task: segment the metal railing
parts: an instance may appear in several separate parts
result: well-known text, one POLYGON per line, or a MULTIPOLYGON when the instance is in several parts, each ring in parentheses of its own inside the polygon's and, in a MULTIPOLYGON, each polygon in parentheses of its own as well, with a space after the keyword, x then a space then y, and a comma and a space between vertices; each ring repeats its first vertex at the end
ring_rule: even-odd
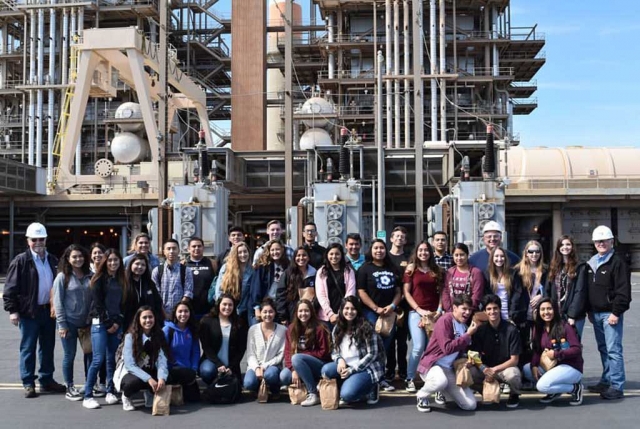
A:
POLYGON ((513 104, 517 106, 518 105, 537 105, 538 103, 538 99, 534 97, 535 98, 519 99, 512 99, 513 104))
POLYGON ((569 178, 561 176, 534 177, 528 176, 520 176, 512 178, 513 182, 508 186, 507 190, 563 190, 567 191, 576 190, 589 190, 600 189, 604 190, 621 189, 627 190, 634 189, 640 190, 640 175, 632 175, 625 177, 616 177, 612 175, 599 175, 593 176, 582 175, 569 178))
POLYGON ((329 71, 326 70, 318 72, 319 79, 375 79, 375 70, 336 70, 334 73, 334 77, 330 78, 329 75, 329 71))
POLYGON ((511 32, 510 36, 511 40, 516 41, 544 41, 546 36, 545 33, 537 31, 537 26, 532 27, 511 27, 511 32))
MULTIPOLYGON (((469 76, 493 76, 494 71, 494 67, 475 67, 471 70, 459 70, 459 72, 462 76, 460 77, 469 76)), ((514 67, 498 67, 498 76, 503 77, 514 76, 514 67)))
POLYGON ((529 80, 531 81, 523 82, 513 82, 509 85, 514 88, 522 88, 537 87, 537 80, 529 80))
POLYGON ((541 51, 536 54, 532 58, 531 53, 521 52, 506 52, 501 55, 500 59, 506 60, 511 59, 515 60, 519 59, 530 60, 537 60, 546 59, 546 51, 541 51))

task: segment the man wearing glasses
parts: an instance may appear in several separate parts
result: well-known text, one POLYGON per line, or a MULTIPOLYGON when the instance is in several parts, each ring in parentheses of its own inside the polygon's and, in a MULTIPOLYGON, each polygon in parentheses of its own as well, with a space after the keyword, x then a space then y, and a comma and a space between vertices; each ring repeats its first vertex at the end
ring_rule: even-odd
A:
MULTIPOLYGON (((492 250, 497 247, 500 247, 502 242, 502 227, 498 222, 490 221, 483 227, 483 242, 485 246, 485 249, 481 249, 473 253, 469 258, 469 264, 478 268, 484 272, 488 270, 489 257, 492 250)), ((511 266, 513 266, 520 261, 520 257, 507 249, 507 254, 511 266)))
POLYGON ((605 226, 598 226, 593 230, 592 237, 597 253, 588 262, 587 273, 588 305, 588 316, 594 327, 594 332, 603 367, 601 379, 597 384, 588 388, 591 392, 600 393, 602 398, 610 400, 624 398, 625 371, 622 342, 624 313, 629 309, 631 298, 630 272, 626 263, 614 250, 614 237, 611 229, 605 226))
POLYGON ((326 248, 318 244, 316 240, 317 236, 317 228, 315 223, 311 222, 307 222, 303 228, 304 246, 308 249, 310 257, 309 264, 318 270, 323 263, 326 248))
POLYGON ((36 349, 39 341, 39 372, 40 392, 63 393, 67 390, 53 379, 54 367, 54 354, 56 327, 55 319, 51 318, 50 294, 57 271, 58 260, 46 251, 47 230, 41 223, 31 223, 27 229, 26 234, 29 250, 16 256, 9 266, 4 289, 4 310, 10 313, 10 322, 19 328, 21 333, 20 350, 20 373, 25 391, 25 398, 33 398, 38 396, 35 390, 36 349))

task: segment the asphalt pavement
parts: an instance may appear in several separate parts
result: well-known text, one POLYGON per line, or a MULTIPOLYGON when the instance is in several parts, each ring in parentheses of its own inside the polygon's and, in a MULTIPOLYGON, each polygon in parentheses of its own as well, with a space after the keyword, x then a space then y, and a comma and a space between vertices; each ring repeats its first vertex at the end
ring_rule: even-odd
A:
MULTIPOLYGON (((321 429, 335 427, 379 428, 458 425, 475 429, 488 428, 537 428, 543 427, 628 428, 637 426, 636 407, 640 406, 640 341, 640 311, 636 303, 640 298, 640 273, 632 276, 634 301, 624 320, 624 349, 627 379, 625 398, 620 401, 605 401, 592 394, 585 394, 583 406, 573 407, 568 404, 569 394, 548 406, 537 403, 541 395, 533 392, 523 394, 519 409, 505 408, 506 394, 500 405, 479 405, 475 412, 462 412, 452 405, 444 407, 432 404, 433 411, 427 415, 416 411, 416 397, 403 391, 400 381, 396 384, 398 391, 391 393, 384 393, 376 406, 359 405, 334 411, 323 411, 319 406, 308 408, 290 405, 285 395, 280 402, 260 404, 245 394, 242 403, 226 406, 217 406, 201 404, 172 407, 170 417, 152 417, 150 411, 141 406, 142 400, 137 400, 138 410, 131 412, 123 411, 121 405, 105 406, 97 410, 84 410, 79 402, 70 402, 61 395, 44 394, 35 399, 24 399, 18 366, 19 330, 10 324, 7 312, 0 315, 0 401, 1 428, 25 428, 69 426, 98 427, 102 429, 134 427, 141 425, 156 427, 202 428, 208 426, 238 429, 303 428, 321 429)), ((596 383, 602 370, 591 325, 587 322, 584 333, 585 385, 596 383)), ((59 341, 56 345, 56 380, 63 383, 61 369, 62 347, 59 341)), ((83 369, 79 350, 75 365, 75 380, 79 386, 84 380, 83 369)))

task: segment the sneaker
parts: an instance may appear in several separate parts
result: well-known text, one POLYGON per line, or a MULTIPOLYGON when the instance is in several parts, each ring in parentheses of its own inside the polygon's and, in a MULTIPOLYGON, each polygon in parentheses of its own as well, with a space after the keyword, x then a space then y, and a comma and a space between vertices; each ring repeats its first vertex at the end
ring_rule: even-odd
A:
POLYGON ((320 400, 318 394, 314 393, 308 393, 306 398, 301 404, 302 407, 307 407, 314 406, 320 404, 320 400))
POLYGON ((144 391, 145 408, 151 408, 153 407, 153 403, 154 397, 153 393, 147 390, 144 391))
POLYGON ((610 400, 614 400, 621 399, 625 396, 622 390, 618 390, 614 388, 610 387, 610 388, 600 394, 601 398, 603 399, 610 400))
POLYGON ((113 405, 118 403, 119 401, 117 396, 112 393, 107 393, 106 396, 105 401, 107 405, 113 405))
POLYGON ((378 403, 379 401, 379 394, 380 384, 375 384, 370 392, 367 396, 367 400, 366 401, 368 405, 374 405, 378 403))
POLYGON ((97 384, 93 389, 93 396, 96 397, 105 397, 107 393, 107 390, 105 385, 103 384, 97 384))
POLYGON ((572 397, 570 401, 570 405, 575 405, 573 406, 581 405, 583 400, 583 392, 584 386, 580 383, 578 383, 574 385, 574 389, 572 393, 572 397))
POLYGON ((559 393, 555 393, 557 394, 548 394, 539 400, 540 403, 544 404, 548 404, 554 401, 560 397, 562 395, 559 393))
POLYGON ((444 394, 441 392, 439 391, 434 394, 434 399, 437 405, 445 405, 446 401, 444 394))
POLYGON ((74 386, 69 386, 71 387, 68 387, 65 395, 66 399, 70 400, 71 401, 79 401, 83 399, 83 397, 79 392, 74 386))
POLYGON ((346 406, 349 404, 348 402, 341 398, 339 400, 339 407, 346 406))
POLYGON ((508 394, 512 393, 509 385, 505 383, 501 383, 500 385, 501 393, 508 394))
POLYGON ((510 394, 509 396, 506 404, 507 408, 517 408, 519 405, 519 395, 517 394, 510 394))
POLYGON ((394 381, 395 379, 395 371, 393 372, 389 371, 385 373, 384 379, 389 382, 389 383, 394 381))
POLYGON ((51 381, 51 382, 45 385, 41 385, 40 388, 40 393, 66 393, 67 389, 64 385, 60 384, 55 381, 51 381))
POLYGON ((90 409, 97 409, 101 407, 100 405, 95 398, 91 397, 93 398, 85 398, 83 401, 83 405, 82 403, 83 408, 90 409))
POLYGON ((131 411, 135 410, 135 407, 130 399, 123 395, 122 396, 123 411, 131 411))
POLYGON ((25 390, 24 397, 27 398, 34 398, 38 397, 38 394, 36 392, 35 388, 32 386, 28 386, 24 388, 25 390))
POLYGON ((408 379, 406 380, 405 381, 405 388, 406 392, 412 393, 416 393, 417 391, 413 380, 412 379, 408 379))
POLYGON ((600 383, 586 387, 588 391, 594 393, 602 393, 608 390, 610 387, 609 385, 602 383, 598 382, 600 383))
POLYGON ((286 385, 281 385, 280 388, 280 392, 285 392, 285 394, 288 390, 288 386, 286 385))
POLYGON ((396 390, 395 387, 394 387, 385 380, 382 380, 379 384, 381 389, 387 392, 391 392, 396 390))
POLYGON ((428 397, 418 397, 417 400, 417 409, 419 412, 426 413, 431 412, 431 408, 429 402, 428 397))

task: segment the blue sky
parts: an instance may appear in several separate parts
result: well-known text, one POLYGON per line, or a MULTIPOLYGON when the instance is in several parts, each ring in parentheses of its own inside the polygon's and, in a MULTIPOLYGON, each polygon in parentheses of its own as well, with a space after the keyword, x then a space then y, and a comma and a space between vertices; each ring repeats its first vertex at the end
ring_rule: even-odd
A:
POLYGON ((607 1, 583 0, 579 2, 566 0, 512 0, 512 26, 529 26, 538 23, 538 31, 546 33, 546 64, 536 76, 539 88, 534 96, 538 98, 539 107, 529 116, 517 116, 514 121, 515 132, 520 132, 522 146, 565 146, 572 145, 595 146, 640 146, 640 49, 637 44, 640 34, 640 2, 636 0, 623 0, 607 1))

